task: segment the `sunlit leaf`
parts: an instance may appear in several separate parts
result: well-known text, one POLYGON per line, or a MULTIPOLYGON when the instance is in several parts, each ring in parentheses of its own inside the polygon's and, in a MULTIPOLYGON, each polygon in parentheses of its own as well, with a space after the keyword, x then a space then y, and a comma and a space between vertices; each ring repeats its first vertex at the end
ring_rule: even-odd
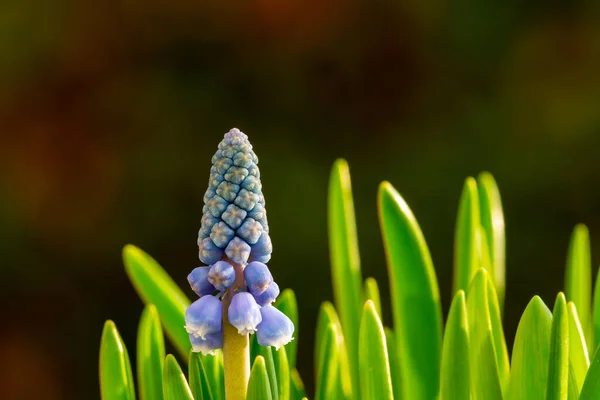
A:
POLYGON ((259 355, 255 359, 255 363, 259 356, 261 356, 264 360, 266 369, 269 380, 271 396, 273 400, 279 400, 278 384, 276 371, 273 354, 273 350, 271 346, 259 346, 258 349, 259 355))
POLYGON ((412 212, 400 194, 386 181, 379 186, 378 201, 379 218, 387 260, 396 343, 400 363, 401 385, 403 397, 411 400, 432 399, 438 396, 441 352, 442 328, 441 306, 437 281, 430 254, 419 226, 412 212))
POLYGON ((401 382, 400 369, 398 357, 398 353, 395 336, 393 331, 386 327, 384 329, 386 337, 386 341, 388 354, 388 358, 390 366, 390 373, 392 384, 394 399, 401 399, 401 382))
POLYGON ((339 387, 339 350, 337 326, 333 324, 330 324, 326 327, 320 348, 316 380, 316 387, 315 400, 323 400, 338 399, 340 394, 339 387))
POLYGON ((450 308, 444 334, 442 352, 441 371, 440 398, 443 400, 458 400, 469 399, 470 395, 469 345, 468 320, 465 295, 464 291, 459 290, 455 295, 450 308))
POLYGON ((252 367, 248 384, 247 400, 272 400, 271 385, 270 387, 265 361, 262 356, 257 356, 252 367))
POLYGON ((203 364, 202 359, 199 353, 191 353, 189 360, 189 369, 188 373, 189 377, 189 386, 194 396, 195 400, 211 400, 215 397, 212 396, 209 379, 203 364))
POLYGON ((298 400, 304 398, 306 394, 303 382, 297 370, 295 369, 291 371, 291 376, 290 385, 291 383, 290 392, 290 396, 292 400, 298 400))
POLYGON ((277 387, 279 395, 279 400, 290 400, 290 381, 291 379, 290 374, 289 363, 287 357, 286 349, 285 346, 273 351, 275 369, 277 378, 277 387))
POLYGON ((163 395, 165 400, 195 400, 185 377, 178 363, 173 355, 170 354, 166 356, 164 365, 163 378, 163 395))
POLYGON ((100 347, 100 378, 101 398, 104 400, 135 400, 135 392, 133 379, 130 362, 127 350, 113 321, 107 320, 103 329, 100 347))
POLYGON ((486 276, 486 284, 488 305, 492 330, 492 335, 497 363, 498 367, 498 371, 502 392, 506 395, 510 379, 510 368, 508 352, 503 329, 497 295, 489 273, 486 276))
POLYGON ((215 400, 224 398, 224 382, 223 359, 223 355, 221 350, 216 350, 214 355, 201 355, 199 356, 202 361, 209 383, 212 396, 215 400))
POLYGON ((569 365, 569 327, 567 305, 565 297, 563 293, 558 294, 553 310, 553 316, 551 336, 548 373, 548 382, 546 396, 546 400, 553 400, 566 399, 568 395, 569 365))
POLYGON ((365 280, 363 289, 364 295, 364 301, 370 300, 372 301, 377 312, 380 318, 382 318, 381 305, 380 294, 378 285, 375 279, 370 277, 365 280))
POLYGON ((588 351, 583 331, 578 316, 576 305, 572 302, 568 302, 567 306, 568 310, 569 338, 569 357, 576 383, 577 393, 580 391, 586 376, 589 365, 589 360, 588 351))
POLYGON ((596 400, 599 398, 600 388, 600 348, 596 350, 596 351, 585 379, 583 386, 581 390, 579 400, 596 400))
POLYGON ((291 342, 285 345, 287 358, 289 363, 289 370, 295 368, 297 356, 297 349, 299 337, 299 322, 297 300, 294 291, 291 289, 285 289, 280 295, 275 304, 276 309, 277 308, 290 318, 295 327, 294 338, 291 342))
POLYGON ((137 371, 139 394, 141 400, 162 400, 162 384, 163 364, 165 357, 164 339, 159 317, 156 307, 149 303, 145 308, 142 314, 138 330, 137 345, 137 371))
POLYGON ((123 258, 127 274, 138 294, 145 303, 155 305, 157 309, 167 335, 183 358, 187 359, 191 346, 188 334, 184 328, 185 322, 185 310, 189 306, 190 301, 162 267, 152 258, 140 249, 132 245, 126 245, 123 250, 123 258))
POLYGON ((460 199, 456 225, 454 255, 454 269, 453 294, 460 290, 467 290, 473 277, 480 266, 480 259, 478 242, 478 238, 480 226, 480 216, 479 199, 477 187, 477 183, 474 178, 468 177, 465 182, 460 199))

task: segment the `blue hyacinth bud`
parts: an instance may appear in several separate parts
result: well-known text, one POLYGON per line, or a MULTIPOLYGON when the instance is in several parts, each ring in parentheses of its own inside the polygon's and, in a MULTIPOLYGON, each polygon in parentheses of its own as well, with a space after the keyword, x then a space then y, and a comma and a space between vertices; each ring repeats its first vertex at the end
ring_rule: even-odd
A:
POLYGON ((213 285, 216 289, 220 291, 224 291, 232 285, 235 280, 235 271, 232 265, 224 261, 218 261, 210 267, 208 274, 208 282, 213 285))
POLYGON ((192 334, 189 335, 193 353, 194 352, 200 352, 204 355, 215 355, 215 350, 222 348, 223 344, 223 336, 222 332, 217 332, 212 334, 207 334, 203 340, 201 337, 196 337, 192 334))
POLYGON ((255 301, 256 299, 257 304, 263 307, 272 303, 276 300, 280 292, 279 286, 273 281, 269 286, 262 294, 258 295, 254 295, 255 301))
POLYGON ((203 257, 211 262, 203 261, 210 265, 223 258, 223 254, 216 258, 221 248, 234 263, 245 264, 252 255, 252 259, 264 262, 269 261, 272 248, 269 237, 264 235, 268 230, 268 225, 257 158, 246 135, 234 128, 225 135, 212 159, 211 175, 209 181, 209 187, 204 196, 203 218, 198 241, 203 257))
POLYGON ((238 329, 238 333, 242 335, 251 334, 257 330, 257 326, 262 320, 260 308, 251 294, 247 292, 241 292, 236 294, 235 294, 228 309, 228 319, 231 324, 238 329))
POLYGON ((261 308, 262 321, 257 328, 257 340, 260 346, 273 346, 277 349, 293 340, 294 326, 290 319, 280 311, 271 305, 266 306, 261 308))
POLYGON ((193 291, 200 297, 205 295, 212 294, 216 290, 214 286, 208 281, 209 267, 197 267, 189 274, 187 278, 190 285, 193 291))
POLYGON ((252 294, 256 296, 264 293, 269 286, 273 280, 272 275, 268 268, 264 263, 258 262, 250 262, 244 269, 244 278, 248 287, 248 289, 252 294))
POLYGON ((217 247, 210 238, 205 238, 200 242, 199 247, 199 259, 204 263, 209 265, 213 264, 219 260, 223 258, 224 252, 221 248, 217 247))
POLYGON ((222 304, 220 300, 213 296, 204 296, 193 303, 186 309, 185 316, 186 325, 185 326, 186 331, 196 337, 201 337, 202 339, 206 339, 206 335, 222 331, 222 304))

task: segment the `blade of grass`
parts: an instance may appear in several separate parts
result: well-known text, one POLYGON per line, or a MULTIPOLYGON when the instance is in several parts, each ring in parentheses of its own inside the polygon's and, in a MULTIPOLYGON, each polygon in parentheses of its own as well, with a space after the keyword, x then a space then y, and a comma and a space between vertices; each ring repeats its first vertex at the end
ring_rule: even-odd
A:
POLYGON ((165 400, 194 400, 191 390, 181 369, 174 356, 170 354, 166 356, 164 365, 163 378, 163 395, 165 400))
POLYGON ((191 346, 188 334, 184 329, 185 321, 184 317, 186 308, 190 305, 190 301, 162 267, 152 258, 140 249, 132 245, 126 245, 123 250, 123 257, 125 268, 131 282, 142 300, 147 304, 155 304, 167 335, 184 360, 187 360, 191 346))
POLYGON ((544 400, 547 386, 550 341, 552 320, 551 312, 539 296, 534 296, 527 306, 521 317, 518 325, 512 352, 510 384, 509 389, 509 400, 544 400))
POLYGON ((318 360, 319 367, 317 370, 315 400, 323 400, 338 399, 340 394, 339 373, 339 364, 340 364, 337 339, 338 336, 336 324, 329 324, 326 329, 322 340, 321 349, 318 360))
POLYGON ((364 284, 363 293, 363 297, 364 301, 371 300, 373 303, 375 308, 381 320, 382 319, 380 293, 379 290, 378 285, 375 279, 370 277, 365 280, 364 284))
POLYGON ((214 355, 201 355, 199 356, 206 372, 211 393, 214 399, 224 399, 224 384, 223 361, 223 355, 221 350, 216 350, 214 355))
POLYGON ((439 391, 439 383, 442 331, 441 306, 437 281, 430 254, 420 228, 410 208, 389 182, 384 182, 379 186, 378 201, 379 218, 387 260, 392 308, 400 369, 403 398, 414 400, 435 398, 439 391))
POLYGON ((580 395, 579 400, 597 400, 600 392, 600 348, 596 350, 596 351, 585 379, 580 395))
POLYGON ((306 393, 305 391, 303 382, 296 368, 291 373, 291 378, 290 382, 291 386, 290 388, 291 400, 298 400, 306 397, 306 393))
POLYGON ((257 356, 253 364, 250 375, 248 386, 247 400, 272 400, 271 386, 270 385, 265 361, 262 356, 257 356))
POLYGON ((577 394, 580 391, 589 367, 589 360, 588 351, 580 321, 579 320, 576 305, 572 302, 568 302, 567 306, 568 310, 569 338, 569 357, 574 376, 577 384, 577 394))
POLYGON ((141 400, 162 400, 162 384, 163 364, 165 356, 164 338, 157 309, 154 305, 150 304, 144 308, 138 329, 137 346, 137 371, 139 394, 141 400))
MULTIPOLYGON (((315 352, 314 356, 316 377, 318 377, 323 366, 320 362, 320 358, 323 351, 322 346, 328 328, 331 324, 336 328, 335 331, 337 335, 336 339, 338 347, 337 351, 339 360, 339 370, 338 374, 339 380, 339 389, 343 394, 342 398, 352 398, 353 390, 347 357, 346 345, 340 322, 334 307, 330 302, 324 302, 321 306, 317 322, 316 336, 315 341, 315 352)), ((358 382, 356 386, 358 387, 358 382)))
POLYGON ((472 399, 476 400, 480 399, 491 400, 502 399, 502 389, 492 329, 492 325, 489 307, 488 274, 485 269, 479 269, 472 280, 467 296, 467 311, 469 327, 469 362, 471 363, 470 374, 472 399))
POLYGON ((556 299, 553 311, 553 315, 548 370, 548 382, 546 396, 546 400, 553 400, 566 399, 568 395, 569 363, 569 329, 567 305, 565 297, 563 293, 559 293, 556 299))
POLYGON ((495 291, 494 285, 488 272, 486 282, 488 305, 492 330, 492 336, 494 343, 495 354, 497 360, 498 370, 502 392, 506 396, 510 378, 510 368, 508 352, 502 324, 500 310, 498 302, 498 297, 495 291))
POLYGON ((113 321, 108 320, 104 325, 100 347, 100 378, 101 398, 104 400, 135 400, 135 391, 129 356, 125 345, 113 321))
POLYGON ((273 400, 279 400, 278 383, 275 366, 272 347, 270 346, 259 346, 259 355, 263 357, 265 362, 266 369, 269 380, 271 396, 273 400))
POLYGON ((276 301, 275 306, 277 308, 290 318, 295 327, 294 336, 296 337, 292 341, 285 346, 287 356, 290 370, 296 367, 297 352, 299 328, 298 308, 295 294, 292 289, 285 289, 276 301))
POLYGON ((599 347, 600 343, 600 273, 597 273, 594 289, 594 293, 593 302, 594 302, 593 309, 593 333, 592 337, 593 347, 589 348, 589 341, 588 344, 589 354, 595 354, 596 349, 599 347))
MULTIPOLYGON (((362 309, 362 295, 361 291, 362 279, 354 210, 349 169, 345 160, 339 159, 334 163, 330 176, 328 198, 328 220, 331 267, 335 303, 339 312, 345 339, 352 385, 358 383, 358 340, 359 320, 362 309)), ((354 393, 358 393, 358 387, 353 386, 354 393)))
POLYGON ((500 194, 498 187, 492 175, 487 172, 482 172, 477 178, 480 212, 480 222, 486 234, 487 241, 491 264, 490 273, 497 293, 500 310, 502 314, 504 304, 505 288, 505 229, 504 216, 500 194))
POLYGON ((459 207, 456 226, 454 254, 453 294, 460 290, 467 290, 474 275, 480 266, 479 246, 477 242, 480 228, 480 216, 479 199, 476 180, 472 177, 468 177, 464 184, 459 203, 459 207))
POLYGON ((208 377, 199 353, 191 352, 189 359, 189 385, 195 400, 212 400, 213 398, 210 387, 209 379, 208 377))
POLYGON ((392 384, 394 399, 401 399, 401 392, 400 381, 401 381, 397 347, 395 338, 394 333, 390 328, 385 327, 384 330, 385 331, 388 356, 390 367, 390 372, 392 384))
POLYGON ((387 349, 384 330, 374 304, 371 300, 367 300, 364 307, 361 322, 359 334, 359 366, 360 376, 361 398, 365 399, 380 400, 393 400, 393 393, 387 349))
POLYGON ((567 263, 565 275, 565 294, 568 301, 573 301, 576 307, 586 341, 590 346, 587 350, 591 350, 593 345, 593 323, 591 313, 592 289, 592 270, 589 232, 586 226, 582 224, 578 224, 574 228, 568 250, 567 263))
POLYGON ((580 390, 578 387, 578 383, 577 383, 573 367, 571 362, 569 362, 568 386, 568 393, 567 400, 578 400, 579 396, 579 392, 580 390))
POLYGON ((470 395, 469 342, 468 321, 466 303, 465 291, 459 290, 455 295, 451 304, 445 329, 442 350, 441 373, 441 385, 440 398, 443 400, 458 400, 469 399, 470 395))
POLYGON ((274 363, 276 372, 279 397, 280 400, 290 400, 290 373, 289 364, 286 351, 285 346, 280 348, 274 352, 274 363))

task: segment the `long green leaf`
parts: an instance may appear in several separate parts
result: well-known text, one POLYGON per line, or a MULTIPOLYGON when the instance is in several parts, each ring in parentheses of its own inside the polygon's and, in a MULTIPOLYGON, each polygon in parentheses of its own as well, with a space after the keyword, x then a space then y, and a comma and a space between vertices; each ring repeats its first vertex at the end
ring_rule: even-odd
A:
POLYGON ((200 355, 201 360, 207 375, 208 381, 213 399, 224 399, 224 382, 223 359, 223 355, 221 350, 216 350, 214 355, 200 355))
POLYGON ((377 282, 374 278, 370 277, 365 280, 363 292, 364 292, 364 301, 370 300, 372 301, 377 312, 380 318, 384 318, 382 316, 381 305, 380 294, 377 282))
POLYGON ((485 231, 491 263, 490 273, 497 293, 500 310, 502 311, 504 302, 505 290, 505 229, 504 216, 500 194, 498 187, 492 175, 487 172, 482 172, 477 178, 477 183, 479 199, 481 225, 485 231))
POLYGON ((274 352, 274 363, 276 372, 279 397, 280 400, 290 400, 290 379, 291 381, 290 373, 289 364, 285 347, 281 347, 274 352))
POLYGON ((275 365, 273 354, 272 346, 259 346, 259 355, 263 357, 264 359, 270 386, 270 390, 273 400, 279 400, 278 383, 275 365))
POLYGON ((126 245, 123 250, 123 257, 125 268, 131 282, 141 298, 147 304, 155 304, 167 335, 183 358, 187 359, 191 346, 188 334, 184 329, 185 321, 185 310, 190 305, 190 301, 162 267, 152 258, 140 249, 132 245, 126 245))
POLYGON ((565 297, 563 293, 558 294, 553 310, 553 316, 550 347, 550 355, 548 367, 548 382, 546 396, 546 400, 558 400, 567 399, 568 395, 569 363, 569 329, 567 305, 565 297))
POLYGON ((469 327, 469 355, 472 400, 477 400, 481 399, 490 400, 502 399, 502 389, 492 329, 492 325, 489 306, 488 275, 486 269, 479 269, 472 280, 467 296, 467 311, 469 327))
POLYGON ((390 367, 390 372, 392 384, 394 399, 401 399, 402 392, 401 387, 400 367, 399 365, 398 354, 395 336, 393 331, 389 328, 385 327, 384 330, 385 331, 388 356, 390 367))
POLYGON ((140 400, 162 400, 162 382, 163 364, 165 356, 164 338, 157 309, 154 305, 150 304, 144 308, 138 329, 137 348, 137 371, 140 400))
POLYGON ((467 290, 473 277, 480 266, 480 260, 478 240, 480 225, 480 215, 479 200, 477 184, 474 178, 468 177, 464 184, 460 200, 456 226, 454 254, 454 269, 453 294, 460 290, 467 290))
POLYGON ((339 346, 337 342, 338 333, 336 332, 337 328, 335 324, 330 324, 326 329, 323 337, 318 362, 319 367, 316 379, 316 389, 315 400, 334 400, 339 398, 339 366, 340 362, 339 357, 339 346))
POLYGON ((265 361, 262 356, 257 356, 253 364, 248 385, 247 400, 272 400, 271 386, 270 385, 265 361))
POLYGON ((323 342, 330 325, 335 326, 335 331, 337 335, 336 342, 338 346, 337 352, 339 360, 338 382, 339 386, 338 391, 341 392, 340 397, 348 399, 352 397, 353 391, 346 347, 345 338, 342 332, 342 327, 334 307, 330 302, 324 302, 321 306, 317 322, 314 359, 315 361, 315 372, 317 377, 322 373, 321 369, 323 366, 320 362, 320 358, 323 351, 323 342))
POLYGON ((458 400, 469 399, 470 395, 469 345, 468 320, 465 295, 464 291, 460 290, 454 296, 449 312, 444 334, 442 351, 441 372, 441 389, 440 396, 441 400, 458 400))
POLYGON ((578 384, 575 375, 574 369, 571 362, 569 362, 568 386, 568 391, 567 400, 578 400, 579 398, 580 388, 578 388, 578 384))
POLYGON ((586 341, 589 345, 588 350, 593 349, 593 324, 591 312, 592 290, 592 270, 589 231, 586 226, 582 224, 578 224, 574 229, 570 241, 567 259, 567 265, 565 274, 565 294, 568 301, 573 301, 576 307, 586 341))
POLYGON ((593 347, 589 347, 590 343, 588 341, 588 347, 590 350, 589 354, 595 354, 596 349, 599 347, 600 343, 600 272, 597 274, 594 288, 593 303, 594 301, 593 310, 593 347))
POLYGON ((335 302, 336 306, 339 311, 346 345, 350 373, 354 391, 359 392, 356 384, 358 380, 358 340, 359 320, 362 309, 362 295, 361 291, 362 279, 354 210, 349 169, 345 160, 339 159, 334 163, 330 176, 328 198, 328 215, 329 241, 333 287, 335 302))
POLYGON ((188 373, 189 377, 189 386, 194 396, 195 400, 211 400, 214 398, 211 392, 209 379, 203 364, 200 354, 192 352, 189 358, 189 369, 188 373))
POLYGON ((414 400, 433 399, 438 396, 441 352, 442 328, 441 306, 437 281, 430 254, 419 226, 410 208, 389 182, 384 182, 379 186, 378 201, 379 218, 387 260, 391 299, 400 368, 403 398, 414 400))
POLYGON ((135 392, 133 379, 129 357, 126 347, 113 321, 108 320, 104 325, 100 347, 100 378, 101 398, 104 400, 135 400, 135 392))
POLYGON ((371 300, 367 300, 364 307, 361 322, 359 336, 359 366, 360 376, 361 398, 365 399, 380 400, 393 400, 393 394, 392 384, 384 330, 374 304, 371 300))
POLYGON ((291 379, 290 381, 291 385, 290 390, 291 400, 299 400, 306 397, 306 393, 303 382, 296 368, 291 373, 291 379))
POLYGON ((497 362, 500 381, 503 394, 506 396, 510 379, 510 368, 508 352, 503 330, 499 305, 498 302, 498 297, 489 274, 487 274, 488 279, 486 284, 488 305, 492 330, 492 335, 497 362))
POLYGON ((579 400, 596 400, 599 398, 600 390, 600 348, 596 350, 596 351, 585 379, 580 395, 579 400))
POLYGON ((164 365, 163 378, 163 395, 165 400, 194 400, 193 394, 181 369, 174 356, 170 354, 166 356, 164 365))
POLYGON ((583 331, 578 316, 576 305, 572 302, 568 302, 569 340, 569 358, 577 386, 577 392, 580 391, 589 367, 589 360, 588 351, 583 331))
POLYGON ((294 291, 291 289, 285 289, 276 301, 275 306, 277 308, 290 318, 295 327, 294 334, 295 338, 285 346, 287 356, 290 370, 296 367, 297 349, 299 337, 299 322, 297 300, 294 291))
POLYGON ((546 395, 552 317, 551 312, 539 296, 534 296, 527 306, 521 317, 516 334, 512 352, 509 394, 509 400, 544 400, 546 395))

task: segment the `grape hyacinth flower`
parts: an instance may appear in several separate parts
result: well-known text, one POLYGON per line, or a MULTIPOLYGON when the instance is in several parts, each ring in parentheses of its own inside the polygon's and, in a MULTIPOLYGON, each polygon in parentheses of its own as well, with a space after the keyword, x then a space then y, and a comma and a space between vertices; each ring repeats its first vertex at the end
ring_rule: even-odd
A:
POLYGON ((195 268, 188 276, 189 285, 200 298, 187 309, 185 327, 190 336, 192 351, 210 354, 222 347, 224 355, 226 398, 245 399, 250 367, 248 334, 256 333, 259 345, 280 347, 293 340, 294 326, 290 319, 271 305, 280 292, 266 264, 271 259, 272 247, 257 157, 246 135, 235 128, 226 133, 211 161, 212 165, 207 189, 204 195, 201 224, 198 234, 199 260, 208 266, 195 268))

